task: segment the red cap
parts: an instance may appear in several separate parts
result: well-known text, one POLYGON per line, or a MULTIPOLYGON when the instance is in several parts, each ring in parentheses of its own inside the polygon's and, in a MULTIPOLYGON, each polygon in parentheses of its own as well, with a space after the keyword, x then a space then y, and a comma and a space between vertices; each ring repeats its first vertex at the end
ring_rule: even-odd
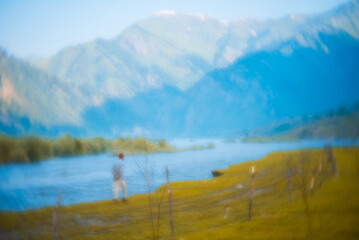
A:
POLYGON ((121 159, 125 158, 124 157, 123 153, 121 153, 117 156, 121 159))

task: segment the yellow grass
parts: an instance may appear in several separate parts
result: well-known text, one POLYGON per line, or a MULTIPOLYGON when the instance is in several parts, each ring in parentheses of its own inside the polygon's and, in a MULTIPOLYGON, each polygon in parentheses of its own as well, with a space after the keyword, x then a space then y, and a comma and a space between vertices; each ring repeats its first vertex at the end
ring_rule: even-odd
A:
MULTIPOLYGON (((273 153, 260 160, 234 165, 225 170, 219 170, 223 175, 208 180, 175 182, 171 184, 173 192, 173 209, 175 229, 175 239, 318 239, 359 239, 359 148, 337 148, 333 150, 339 171, 337 176, 330 175, 330 164, 327 164, 327 156, 323 149, 273 153), (252 221, 248 221, 248 206, 250 195, 250 167, 255 165, 255 190, 252 221), (293 205, 289 201, 288 183, 286 175, 287 163, 291 166, 292 171, 293 205), (309 182, 314 173, 314 194, 310 195, 309 182), (322 164, 321 178, 324 182, 319 186, 319 173, 318 169, 320 160, 322 164), (301 189, 301 182, 309 183, 301 189), (305 207, 305 200, 309 207, 307 211, 305 207), (302 158, 306 159, 302 167, 302 158), (288 163, 289 155, 292 160, 288 163), (307 194, 307 198, 302 197, 307 194)), ((148 206, 148 194, 132 195, 127 202, 104 201, 59 207, 59 239, 153 239, 153 235, 148 206)), ((53 208, 45 208, 40 210, 18 213, 0 212, 0 239, 52 239, 53 208)), ((159 226, 158 239, 170 239, 169 208, 166 186, 162 186, 151 195, 153 202, 155 234, 157 238, 157 226, 159 226), (160 199, 163 193, 165 194, 160 206, 160 220, 157 224, 157 206, 156 201, 160 199)))

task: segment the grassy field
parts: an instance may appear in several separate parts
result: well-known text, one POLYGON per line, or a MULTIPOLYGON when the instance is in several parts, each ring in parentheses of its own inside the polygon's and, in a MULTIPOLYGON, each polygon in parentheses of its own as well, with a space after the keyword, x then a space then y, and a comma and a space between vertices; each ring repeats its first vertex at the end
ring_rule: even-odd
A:
MULTIPOLYGON (((260 160, 233 165, 229 169, 217 170, 219 176, 212 179, 171 183, 173 198, 174 239, 194 240, 205 239, 359 239, 359 148, 336 148, 332 151, 320 149, 273 153, 260 160), (255 170, 254 179, 254 195, 252 207, 252 217, 249 221, 249 205, 252 180, 250 171, 253 165, 255 170), (289 184, 293 190, 290 195, 289 184)), ((142 194, 131 196, 127 202, 104 201, 67 206, 60 206, 57 212, 57 225, 58 239, 171 239, 168 190, 166 184, 150 195, 142 194), (152 219, 150 213, 149 196, 152 204, 152 219)), ((0 212, 0 239, 54 239, 53 220, 54 207, 17 213, 0 212)))

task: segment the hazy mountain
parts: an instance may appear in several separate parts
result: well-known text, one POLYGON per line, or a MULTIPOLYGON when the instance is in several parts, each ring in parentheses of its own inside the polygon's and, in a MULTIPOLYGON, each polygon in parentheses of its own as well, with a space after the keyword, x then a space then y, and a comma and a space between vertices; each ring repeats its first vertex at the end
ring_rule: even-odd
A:
MULTIPOLYGON (((354 38, 359 39, 359 10, 358 1, 353 1, 334 10, 321 14, 309 16, 303 15, 292 15, 276 20, 257 21, 257 20, 240 18, 232 22, 228 25, 228 32, 217 43, 218 50, 216 56, 216 61, 218 65, 226 65, 232 62, 238 58, 257 51, 277 49, 282 43, 291 40, 295 40, 297 44, 303 47, 308 47, 317 48, 318 34, 323 33, 332 34, 339 31, 346 32, 354 38)), ((282 50, 290 53, 290 47, 287 47, 282 50)))
POLYGON ((99 131, 104 134, 119 134, 127 129, 141 129, 145 131, 151 129, 153 134, 175 136, 201 136, 236 135, 245 129, 249 129, 275 122, 291 117, 312 114, 344 105, 351 104, 359 100, 357 89, 359 89, 359 69, 356 64, 359 60, 359 42, 346 33, 335 35, 319 34, 317 44, 325 46, 325 50, 321 48, 315 49, 309 47, 304 48, 292 42, 283 43, 284 46, 291 45, 293 49, 291 54, 283 53, 281 49, 270 51, 263 51, 238 60, 226 68, 218 69, 208 73, 192 87, 184 92, 172 87, 166 87, 148 92, 127 100, 111 99, 101 106, 88 109, 85 115, 86 123, 92 131, 99 131))
POLYGON ((207 99, 202 96, 196 96, 199 100, 194 102, 193 119, 205 121, 207 125, 200 132, 210 129, 212 130, 224 128, 230 129, 241 128, 250 128, 289 117, 311 114, 343 105, 353 103, 359 99, 356 89, 359 89, 359 70, 356 65, 359 60, 359 42, 348 35, 344 34, 339 36, 335 35, 320 35, 320 43, 325 45, 329 52, 299 47, 293 49, 291 55, 284 54, 279 50, 268 52, 261 52, 241 59, 227 68, 215 71, 199 82, 197 87, 204 88, 209 95, 207 99), (202 104, 209 99, 217 104, 202 104), (230 113, 230 122, 225 118, 230 113), (207 109, 207 113, 200 109, 207 109))
POLYGON ((59 79, 33 67, 29 64, 17 58, 7 55, 4 51, 0 51, 0 92, 1 122, 10 124, 14 117, 28 117, 33 123, 37 123, 48 126, 63 124, 79 125, 82 124, 82 119, 78 112, 83 108, 85 101, 78 89, 72 87, 68 84, 64 84, 59 79), (72 104, 76 100, 76 105, 72 104))
POLYGON ((252 19, 239 19, 225 23, 207 16, 195 16, 169 12, 160 12, 147 19, 137 22, 115 38, 108 40, 101 39, 63 49, 53 57, 32 62, 32 67, 23 61, 1 54, 0 84, 1 119, 2 129, 14 120, 20 130, 26 121, 28 129, 43 132, 49 131, 55 134, 68 129, 82 134, 114 136, 119 134, 146 133, 161 135, 204 135, 233 134, 241 129, 256 127, 291 116, 297 116, 325 110, 358 100, 358 72, 359 6, 358 1, 353 1, 327 13, 311 16, 294 15, 275 20, 260 21, 252 19))
POLYGON ((169 12, 161 12, 148 19, 138 22, 116 37, 110 40, 99 39, 88 43, 67 48, 61 51, 53 57, 37 64, 43 69, 67 82, 74 82, 88 91, 88 97, 93 99, 94 103, 102 102, 104 98, 113 97, 128 98, 145 91, 156 88, 160 88, 163 84, 171 85, 183 90, 189 87, 209 70, 213 68, 212 63, 216 49, 216 42, 226 31, 226 26, 217 20, 204 16, 192 16, 169 12))
MULTIPOLYGON (((64 49, 54 56, 37 64, 41 68, 67 82, 72 82, 88 93, 87 97, 92 100, 94 104, 100 104, 104 99, 114 97, 127 98, 154 88, 159 88, 164 84, 174 86, 185 91, 208 72, 218 67, 225 67, 236 59, 258 51, 273 49, 293 38, 303 47, 317 47, 318 32, 332 33, 339 30, 344 31, 355 38, 359 38, 359 11, 358 2, 354 2, 327 13, 314 16, 303 16, 293 15, 276 20, 259 21, 251 19, 240 19, 226 23, 222 22, 210 17, 201 15, 195 16, 166 11, 157 13, 150 18, 137 22, 115 38, 108 40, 98 39, 94 41, 64 49)), ((290 52, 290 46, 282 50, 290 52)))

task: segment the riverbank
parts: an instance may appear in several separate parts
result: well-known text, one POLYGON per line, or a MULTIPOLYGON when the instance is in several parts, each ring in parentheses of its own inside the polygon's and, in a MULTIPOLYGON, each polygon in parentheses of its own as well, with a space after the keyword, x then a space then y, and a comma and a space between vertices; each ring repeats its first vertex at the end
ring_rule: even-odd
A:
MULTIPOLYGON (((173 211, 175 239, 330 239, 357 239, 359 235, 359 217, 358 213, 359 199, 359 148, 334 148, 333 154, 337 168, 336 174, 331 172, 332 163, 328 161, 330 155, 322 149, 272 153, 260 160, 233 165, 226 170, 219 170, 220 176, 208 180, 173 182, 171 186, 173 195, 173 211), (253 165, 255 170, 254 195, 252 207, 252 220, 248 221, 249 213, 248 208, 250 199, 251 179, 250 169, 253 165), (292 189, 292 204, 289 197, 287 167, 290 165, 292 189), (313 180, 313 192, 309 187, 313 180)), ((149 201, 149 194, 138 194, 130 197, 128 202, 105 201, 60 207, 57 212, 57 229, 60 239, 152 239, 154 235, 162 239, 170 239, 171 233, 169 221, 169 201, 166 184, 151 195, 153 221, 150 220, 149 201)), ((22 212, 0 212, 0 239, 53 239, 53 219, 54 207, 22 212)))
POLYGON ((73 156, 80 155, 97 154, 107 152, 116 156, 120 151, 127 155, 163 152, 171 152, 176 150, 176 148, 167 144, 166 140, 158 140, 158 141, 146 139, 141 137, 132 139, 130 138, 122 138, 114 140, 110 140, 99 137, 88 139, 84 139, 74 138, 69 135, 66 135, 57 139, 48 139, 32 136, 20 138, 12 138, 5 136, 0 136, 0 164, 11 163, 20 163, 37 162, 41 160, 56 157, 73 156))

